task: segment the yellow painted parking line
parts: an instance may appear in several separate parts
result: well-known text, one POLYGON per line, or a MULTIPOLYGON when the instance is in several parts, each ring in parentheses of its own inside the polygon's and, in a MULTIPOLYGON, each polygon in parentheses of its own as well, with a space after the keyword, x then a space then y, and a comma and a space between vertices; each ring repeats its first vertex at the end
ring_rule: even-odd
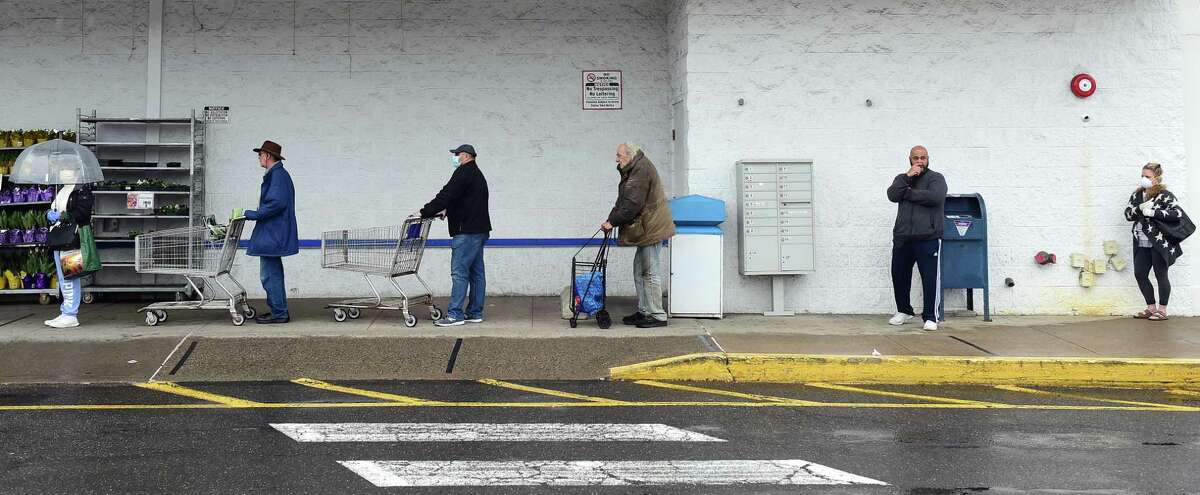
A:
POLYGON ((612 404, 626 404, 628 402, 611 399, 584 395, 543 388, 524 385, 498 380, 489 379, 480 379, 479 383, 505 388, 563 398, 567 398, 590 402, 612 404))
POLYGON ((744 393, 725 390, 692 386, 662 382, 650 380, 639 380, 634 382, 637 384, 673 390, 692 392, 740 398, 757 401, 791 403, 809 405, 820 405, 821 403, 810 401, 765 395, 744 393))
MULTIPOLYGON (((432 402, 355 402, 333 403, 251 403, 252 405, 200 404, 101 404, 57 405, 16 405, 0 406, 0 412, 45 411, 161 410, 193 410, 212 409, 227 410, 250 409, 338 409, 367 408, 559 408, 624 407, 715 407, 738 408, 819 408, 880 409, 952 409, 971 410, 994 409, 990 404, 905 403, 821 403, 769 402, 616 402, 432 402)), ((1024 404, 1020 405, 1002 405, 1008 409, 1058 411, 1130 411, 1171 413, 1200 411, 1200 408, 1151 406, 1055 405, 1024 404)))
POLYGON ((1200 397, 1200 392, 1191 390, 1181 389, 1170 389, 1166 392, 1175 395, 1179 395, 1196 397, 1200 397))
POLYGON ((374 398, 393 402, 412 403, 422 403, 433 402, 418 398, 369 390, 368 390, 337 385, 318 380, 306 378, 300 378, 291 381, 294 383, 313 388, 353 395, 374 398))
POLYGON ((258 407, 263 405, 263 403, 207 392, 186 387, 173 382, 167 382, 153 381, 155 382, 135 383, 134 385, 141 388, 163 392, 186 397, 198 399, 234 407, 258 407))
POLYGON ((977 405, 982 406, 1003 408, 1009 406, 1006 404, 935 396, 869 389, 843 385, 813 382, 803 384, 811 387, 842 391, 869 394, 889 397, 922 400, 950 404, 977 405))
POLYGON ((1113 399, 1103 398, 1064 392, 1052 392, 1010 385, 996 385, 996 389, 1046 396, 1110 403, 1156 408, 1169 410, 1190 411, 1200 411, 1200 408, 1187 406, 1179 406, 1175 405, 1113 399))

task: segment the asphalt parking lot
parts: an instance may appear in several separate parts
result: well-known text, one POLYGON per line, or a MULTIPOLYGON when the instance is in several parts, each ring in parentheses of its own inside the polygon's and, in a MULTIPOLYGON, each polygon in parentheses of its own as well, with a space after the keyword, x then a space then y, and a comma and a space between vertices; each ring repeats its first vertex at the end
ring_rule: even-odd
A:
POLYGON ((527 382, 494 381, 329 382, 299 377, 291 382, 147 383, 128 385, 0 385, 0 485, 5 493, 393 493, 873 493, 1005 493, 1035 491, 1188 493, 1200 479, 1193 464, 1200 442, 1200 391, 1172 390, 861 386, 815 383, 789 385, 581 381, 527 382))

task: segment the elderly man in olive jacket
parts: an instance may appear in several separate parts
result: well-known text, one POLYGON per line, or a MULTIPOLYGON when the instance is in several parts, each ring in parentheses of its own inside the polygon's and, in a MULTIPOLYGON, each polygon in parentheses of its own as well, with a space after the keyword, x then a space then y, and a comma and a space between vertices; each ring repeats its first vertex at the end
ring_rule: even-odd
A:
POLYGON ((623 323, 641 328, 667 327, 667 314, 663 307, 662 296, 662 273, 661 254, 664 242, 676 234, 663 185, 654 165, 644 154, 639 146, 626 143, 618 146, 616 156, 620 180, 617 200, 607 219, 600 227, 606 232, 610 232, 614 227, 619 228, 618 240, 621 245, 637 247, 634 262, 634 281, 638 299, 638 311, 623 318, 623 323))

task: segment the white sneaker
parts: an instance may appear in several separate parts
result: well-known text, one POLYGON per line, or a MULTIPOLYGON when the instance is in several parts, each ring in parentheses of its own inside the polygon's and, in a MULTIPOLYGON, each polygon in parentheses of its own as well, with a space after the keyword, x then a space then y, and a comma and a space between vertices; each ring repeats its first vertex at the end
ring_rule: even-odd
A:
POLYGON ((938 324, 934 321, 925 321, 923 327, 923 331, 938 331, 938 324))
POLYGON ((76 316, 60 315, 58 318, 45 322, 47 326, 61 329, 79 327, 79 322, 76 316))
POLYGON ((888 322, 889 324, 895 326, 899 326, 904 324, 912 320, 914 316, 903 313, 896 313, 888 322))

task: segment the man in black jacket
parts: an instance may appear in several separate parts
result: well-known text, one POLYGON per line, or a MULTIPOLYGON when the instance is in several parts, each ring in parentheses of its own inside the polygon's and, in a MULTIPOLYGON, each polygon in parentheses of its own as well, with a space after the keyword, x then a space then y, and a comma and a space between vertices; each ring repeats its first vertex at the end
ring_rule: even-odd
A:
POLYGON ((902 325, 915 317, 910 300, 910 293, 913 263, 917 264, 923 287, 923 330, 936 332, 939 319, 938 311, 941 301, 940 253, 944 227, 944 207, 947 191, 946 181, 942 175, 929 169, 929 154, 924 146, 916 146, 911 149, 909 155, 910 169, 905 173, 898 175, 887 190, 888 200, 898 204, 898 211, 893 232, 893 246, 891 271, 898 313, 888 321, 893 325, 902 325))
POLYGON ((438 326, 453 326, 462 325, 466 322, 478 323, 483 321, 486 281, 484 265, 483 248, 490 235, 491 227, 488 205, 488 184, 475 160, 477 155, 473 146, 465 144, 449 151, 453 154, 451 161, 455 169, 449 181, 434 198, 420 210, 421 218, 430 218, 444 213, 447 217, 452 250, 451 270, 452 282, 451 298, 446 316, 434 323, 438 326))

